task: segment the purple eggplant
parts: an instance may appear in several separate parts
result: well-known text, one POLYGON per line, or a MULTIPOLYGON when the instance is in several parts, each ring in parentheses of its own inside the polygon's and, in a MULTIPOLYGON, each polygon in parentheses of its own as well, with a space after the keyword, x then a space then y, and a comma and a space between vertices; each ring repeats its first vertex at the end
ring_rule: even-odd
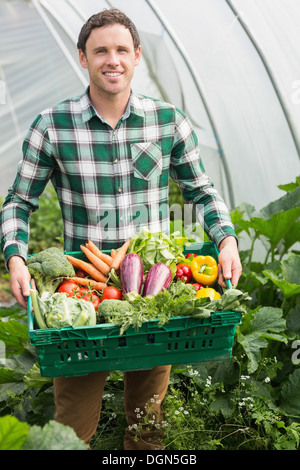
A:
POLYGON ((171 270, 168 266, 163 263, 158 263, 151 267, 146 277, 145 284, 144 282, 143 296, 146 297, 150 295, 156 295, 165 288, 166 289, 168 288, 172 280, 172 274, 171 270))
POLYGON ((131 292, 135 292, 140 294, 143 282, 143 266, 142 261, 139 255, 135 253, 129 253, 125 255, 125 256, 121 264, 120 269, 120 273, 122 289, 123 295, 131 292))

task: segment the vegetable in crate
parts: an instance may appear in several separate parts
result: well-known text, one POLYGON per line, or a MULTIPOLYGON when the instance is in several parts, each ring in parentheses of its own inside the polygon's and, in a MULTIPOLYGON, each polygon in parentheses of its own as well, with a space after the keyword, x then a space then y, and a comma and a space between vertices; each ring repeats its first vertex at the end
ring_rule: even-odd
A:
POLYGON ((192 260, 191 265, 191 269, 194 280, 206 286, 212 286, 216 282, 218 275, 218 268, 217 261, 211 256, 207 255, 207 256, 200 255, 192 260))
POLYGON ((210 298, 210 300, 214 300, 222 298, 221 297, 220 293, 219 293, 214 289, 210 287, 204 287, 206 288, 202 288, 196 292, 196 298, 210 298))
POLYGON ((125 256, 120 266, 120 274, 122 289, 123 294, 134 293, 140 294, 142 288, 143 280, 143 266, 142 261, 139 255, 135 253, 129 253, 125 255, 125 256))
POLYGON ((51 247, 31 256, 27 260, 27 265, 29 272, 34 279, 35 283, 40 295, 47 293, 53 294, 56 290, 64 277, 71 277, 75 275, 74 268, 62 251, 55 247, 51 247))
POLYGON ((147 274, 143 289, 143 297, 150 296, 154 296, 165 289, 169 287, 172 281, 172 272, 170 268, 163 263, 158 263, 152 267, 147 274))
POLYGON ((192 272, 190 266, 184 263, 180 263, 176 265, 176 271, 175 278, 185 282, 191 282, 192 278, 192 272))
POLYGON ((188 237, 182 237, 179 231, 173 233, 168 236, 162 232, 156 232, 152 233, 145 228, 138 234, 133 234, 131 237, 131 241, 128 252, 137 253, 141 257, 145 274, 149 271, 151 267, 158 263, 162 262, 171 268, 175 275, 177 260, 184 258, 183 252, 184 248, 189 242, 188 237))
POLYGON ((96 325, 96 313, 93 304, 82 299, 78 299, 75 297, 70 297, 65 293, 59 293, 57 292, 53 294, 46 293, 45 292, 41 298, 36 290, 31 289, 30 293, 34 310, 34 315, 40 329, 50 328, 75 327, 92 325, 96 325))
POLYGON ((108 300, 114 299, 121 300, 122 300, 122 291, 113 286, 106 286, 103 290, 103 292, 100 301, 101 302, 107 299, 108 300))

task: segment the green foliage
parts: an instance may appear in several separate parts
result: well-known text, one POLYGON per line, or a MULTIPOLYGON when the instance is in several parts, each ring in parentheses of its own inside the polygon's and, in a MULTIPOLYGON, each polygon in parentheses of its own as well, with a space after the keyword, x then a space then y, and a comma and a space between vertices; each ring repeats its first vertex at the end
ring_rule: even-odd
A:
MULTIPOLYGON (((163 421, 154 425, 158 428, 163 428, 165 435, 165 448, 176 450, 299 450, 300 432, 300 257, 298 249, 300 238, 300 182, 298 177, 295 182, 279 186, 286 194, 259 210, 246 203, 242 204, 232 212, 232 218, 240 238, 244 238, 248 246, 241 253, 243 272, 238 288, 252 298, 243 314, 242 323, 237 326, 232 358, 224 361, 172 366, 170 386, 163 404, 165 413, 163 421), (256 249, 263 246, 258 257, 256 249)), ((55 427, 53 422, 54 410, 52 380, 40 377, 35 350, 29 345, 25 311, 18 307, 0 308, 0 340, 5 341, 7 357, 0 366, 0 448, 21 449, 26 445, 38 448, 73 448, 77 445, 68 429, 55 427)), ((123 437, 126 422, 123 406, 123 373, 115 371, 109 374, 103 401, 102 412, 98 428, 91 444, 93 449, 122 449, 123 437)), ((138 412, 135 429, 138 437, 142 426, 151 426, 150 414, 138 412)), ((49 226, 49 247, 53 244, 55 230, 49 226)), ((37 242, 34 251, 39 251, 40 247, 37 242)))
POLYGON ((50 421, 42 427, 36 425, 30 426, 25 422, 21 422, 15 416, 7 416, 0 418, 0 450, 87 450, 87 445, 77 437, 73 429, 63 425, 54 421, 50 421))

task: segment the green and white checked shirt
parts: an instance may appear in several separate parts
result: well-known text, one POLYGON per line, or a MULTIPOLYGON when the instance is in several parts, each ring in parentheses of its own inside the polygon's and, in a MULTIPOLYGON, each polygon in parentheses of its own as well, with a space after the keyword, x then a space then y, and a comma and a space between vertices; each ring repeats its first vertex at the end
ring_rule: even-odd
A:
POLYGON ((185 114, 174 106, 164 102, 132 93, 126 111, 114 129, 97 114, 89 99, 89 87, 82 95, 62 102, 42 112, 31 125, 23 144, 23 158, 19 165, 15 180, 8 193, 1 212, 1 246, 6 263, 12 255, 19 255, 26 259, 29 233, 30 214, 38 208, 38 200, 49 180, 54 184, 60 202, 64 227, 64 248, 68 251, 78 251, 82 243, 91 240, 104 250, 119 246, 142 226, 147 226, 150 231, 169 233, 169 177, 173 178, 180 186, 184 200, 199 208, 204 220, 204 229, 210 238, 218 244, 226 235, 235 235, 227 207, 205 172, 199 154, 197 138, 185 114))

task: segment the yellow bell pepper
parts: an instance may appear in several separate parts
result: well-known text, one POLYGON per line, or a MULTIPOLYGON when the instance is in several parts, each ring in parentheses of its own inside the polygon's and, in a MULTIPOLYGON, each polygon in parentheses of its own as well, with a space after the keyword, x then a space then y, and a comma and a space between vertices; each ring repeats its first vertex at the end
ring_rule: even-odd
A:
POLYGON ((193 277, 195 281, 200 283, 205 286, 209 286, 213 285, 216 281, 218 276, 218 268, 217 261, 211 256, 207 255, 207 256, 200 255, 196 257, 191 261, 191 269, 193 277))
POLYGON ((202 288, 196 292, 196 298, 204 298, 209 297, 211 301, 212 300, 220 299, 221 297, 221 296, 215 289, 207 287, 208 288, 202 288))

